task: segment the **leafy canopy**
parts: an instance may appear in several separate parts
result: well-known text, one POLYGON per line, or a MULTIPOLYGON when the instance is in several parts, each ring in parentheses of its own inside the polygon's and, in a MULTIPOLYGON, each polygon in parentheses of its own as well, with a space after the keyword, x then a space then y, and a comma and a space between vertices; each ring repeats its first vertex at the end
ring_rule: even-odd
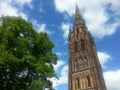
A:
POLYGON ((13 17, 7 16, 5 17, 1 17, 0 20, 0 90, 28 90, 41 90, 46 87, 52 89, 52 84, 49 80, 48 78, 55 77, 56 77, 55 72, 53 66, 54 63, 55 65, 57 61, 57 57, 56 54, 53 53, 52 50, 54 47, 54 45, 48 37, 46 33, 38 33, 34 30, 32 25, 31 23, 26 21, 20 17, 13 17))

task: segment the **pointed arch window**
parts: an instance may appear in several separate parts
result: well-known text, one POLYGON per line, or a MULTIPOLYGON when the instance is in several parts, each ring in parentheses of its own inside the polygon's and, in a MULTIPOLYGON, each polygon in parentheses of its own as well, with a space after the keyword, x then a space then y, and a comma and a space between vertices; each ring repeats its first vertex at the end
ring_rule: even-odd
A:
POLYGON ((83 70, 83 66, 84 62, 83 59, 80 58, 79 65, 79 70, 83 70))
POLYGON ((75 62, 75 71, 78 71, 79 69, 78 65, 78 61, 76 59, 75 62))
POLYGON ((85 77, 87 78, 88 87, 91 87, 91 83, 90 76, 85 77))
POLYGON ((74 51, 77 52, 78 51, 78 47, 77 42, 74 42, 74 51))
POLYGON ((84 67, 85 69, 88 68, 87 58, 85 56, 84 58, 84 67))
POLYGON ((79 70, 87 69, 88 67, 88 65, 86 57, 82 58, 80 58, 79 61, 79 70))
POLYGON ((81 43, 81 50, 85 50, 85 42, 82 38, 81 43))
POLYGON ((76 79, 77 83, 77 88, 80 89, 80 82, 79 78, 76 79))

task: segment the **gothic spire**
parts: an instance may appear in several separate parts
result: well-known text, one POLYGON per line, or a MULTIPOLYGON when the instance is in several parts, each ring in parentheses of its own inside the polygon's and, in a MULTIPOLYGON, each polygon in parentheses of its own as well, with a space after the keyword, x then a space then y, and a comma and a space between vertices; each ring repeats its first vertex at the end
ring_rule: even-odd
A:
POLYGON ((75 18, 75 22, 74 20, 75 25, 80 24, 84 25, 85 24, 83 19, 82 18, 81 13, 80 15, 80 11, 77 5, 76 5, 75 18))

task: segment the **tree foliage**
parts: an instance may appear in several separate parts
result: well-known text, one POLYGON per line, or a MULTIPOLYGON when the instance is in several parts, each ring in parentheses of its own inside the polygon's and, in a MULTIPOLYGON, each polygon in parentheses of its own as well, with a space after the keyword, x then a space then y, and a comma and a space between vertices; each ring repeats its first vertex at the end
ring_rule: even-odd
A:
POLYGON ((32 24, 26 21, 20 17, 11 17, 7 16, 5 17, 1 17, 0 20, 0 90, 28 90, 26 89, 33 90, 41 90, 46 87, 52 89, 52 83, 47 79, 53 77, 55 77, 56 76, 54 71, 53 64, 56 64, 57 57, 56 56, 52 51, 52 50, 54 47, 54 45, 49 38, 46 33, 38 33, 33 29, 32 24))

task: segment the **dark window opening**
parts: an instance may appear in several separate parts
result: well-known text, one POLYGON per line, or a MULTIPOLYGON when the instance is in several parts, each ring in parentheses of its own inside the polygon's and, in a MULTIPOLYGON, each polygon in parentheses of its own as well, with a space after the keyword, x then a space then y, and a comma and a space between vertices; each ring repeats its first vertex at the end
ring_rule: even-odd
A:
POLYGON ((84 59, 84 67, 85 69, 88 68, 88 65, 86 57, 84 59))
POLYGON ((90 78, 90 76, 87 76, 88 87, 92 86, 91 85, 90 78))
POLYGON ((87 69, 88 67, 88 65, 86 57, 84 58, 80 58, 79 63, 79 70, 87 69))
POLYGON ((74 45, 74 51, 77 52, 78 48, 77 42, 75 42, 74 45))
POLYGON ((79 28, 77 26, 76 31, 78 35, 79 32, 79 28))
POLYGON ((76 59, 75 62, 75 71, 78 71, 78 63, 76 59))
POLYGON ((77 87, 79 90, 80 86, 80 82, 78 77, 77 79, 77 87))
POLYGON ((84 40, 81 40, 81 49, 84 50, 85 50, 85 44, 84 40))
POLYGON ((80 59, 79 64, 80 68, 79 66, 79 70, 83 70, 83 63, 84 63, 82 59, 80 59))

